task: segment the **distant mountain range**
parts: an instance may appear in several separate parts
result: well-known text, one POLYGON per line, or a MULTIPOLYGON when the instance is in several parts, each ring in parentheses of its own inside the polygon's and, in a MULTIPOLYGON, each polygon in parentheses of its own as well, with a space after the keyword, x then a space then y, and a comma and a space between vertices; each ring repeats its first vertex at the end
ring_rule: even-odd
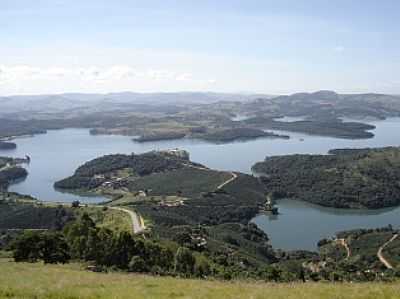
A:
POLYGON ((74 109, 81 109, 81 108, 98 111, 118 109, 126 105, 174 105, 197 104, 208 104, 223 101, 246 101, 258 98, 270 98, 270 95, 259 94, 253 95, 226 93, 200 92, 155 93, 144 93, 122 92, 120 93, 96 94, 70 93, 49 95, 32 95, 0 97, 0 114, 8 114, 26 112, 37 112, 56 113, 74 109))
POLYGON ((85 115, 98 112, 129 111, 156 111, 163 108, 164 113, 168 108, 172 113, 176 107, 182 110, 182 106, 232 102, 239 102, 247 108, 249 113, 258 113, 271 112, 272 107, 276 113, 291 115, 311 115, 315 118, 324 117, 329 117, 333 115, 370 116, 378 118, 390 116, 396 116, 400 114, 400 96, 373 93, 361 94, 339 94, 333 91, 324 90, 311 93, 297 93, 290 95, 283 95, 275 96, 264 94, 251 94, 199 92, 153 93, 142 93, 126 92, 102 94, 93 94, 71 93, 48 95, 32 95, 0 97, 0 117, 4 118, 19 117, 28 118, 33 115, 45 118, 59 114, 74 115, 85 115))

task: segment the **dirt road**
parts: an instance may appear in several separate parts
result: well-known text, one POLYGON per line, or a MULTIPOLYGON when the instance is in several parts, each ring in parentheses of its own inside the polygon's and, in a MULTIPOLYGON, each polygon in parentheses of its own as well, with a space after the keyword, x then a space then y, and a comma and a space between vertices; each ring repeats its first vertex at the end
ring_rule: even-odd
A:
POLYGON ((228 184, 232 182, 236 179, 237 179, 238 175, 233 172, 231 172, 232 177, 218 186, 217 185, 217 190, 221 189, 228 184))
POLYGON ((382 253, 385 247, 388 245, 398 237, 398 234, 395 234, 391 239, 382 245, 379 249, 377 253, 377 256, 382 263, 384 264, 387 269, 393 269, 393 267, 390 263, 390 262, 386 260, 382 253))
POLYGON ((132 223, 132 229, 134 234, 137 234, 142 232, 145 230, 145 226, 141 217, 135 212, 131 210, 125 208, 117 207, 109 207, 110 209, 117 210, 124 212, 130 215, 132 223))

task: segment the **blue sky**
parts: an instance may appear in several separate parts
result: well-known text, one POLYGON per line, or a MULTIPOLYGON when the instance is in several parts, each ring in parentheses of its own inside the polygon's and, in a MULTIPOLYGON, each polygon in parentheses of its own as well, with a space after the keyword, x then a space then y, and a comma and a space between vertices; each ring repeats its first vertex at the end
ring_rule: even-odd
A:
POLYGON ((400 93, 400 21, 399 17, 400 1, 391 0, 373 1, 316 0, 246 1, 192 1, 54 0, 0 0, 0 95, 15 94, 74 92, 149 91, 205 91, 283 93, 331 89, 341 92, 371 92, 400 93))

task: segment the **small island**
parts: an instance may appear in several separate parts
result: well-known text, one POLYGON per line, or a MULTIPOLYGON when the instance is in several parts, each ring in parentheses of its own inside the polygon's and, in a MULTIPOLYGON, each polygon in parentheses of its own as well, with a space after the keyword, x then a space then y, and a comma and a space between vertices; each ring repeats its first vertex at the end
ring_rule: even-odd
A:
POLYGON ((394 147, 373 149, 347 149, 331 150, 328 155, 291 155, 268 157, 262 162, 257 163, 251 168, 255 173, 259 174, 267 189, 274 193, 275 198, 288 198, 302 200, 329 207, 364 209, 375 209, 400 205, 400 148, 394 147))
POLYGON ((147 133, 139 137, 133 139, 133 141, 142 143, 145 142, 150 142, 168 140, 172 140, 181 139, 185 137, 187 133, 181 132, 165 131, 167 132, 155 132, 147 133))
POLYGON ((259 138, 279 138, 288 139, 291 137, 284 135, 279 135, 272 132, 267 132, 260 129, 242 127, 240 128, 236 128, 214 131, 216 132, 201 135, 197 138, 203 139, 207 141, 213 142, 222 143, 230 142, 239 140, 243 141, 248 140, 259 138))
POLYGON ((375 129, 375 126, 363 123, 355 122, 344 122, 338 119, 334 119, 326 121, 314 120, 308 120, 288 122, 278 121, 273 118, 263 117, 255 117, 241 121, 245 124, 257 128, 261 128, 275 130, 286 131, 309 134, 311 135, 328 136, 337 138, 352 139, 366 139, 374 137, 374 134, 368 131, 375 129))

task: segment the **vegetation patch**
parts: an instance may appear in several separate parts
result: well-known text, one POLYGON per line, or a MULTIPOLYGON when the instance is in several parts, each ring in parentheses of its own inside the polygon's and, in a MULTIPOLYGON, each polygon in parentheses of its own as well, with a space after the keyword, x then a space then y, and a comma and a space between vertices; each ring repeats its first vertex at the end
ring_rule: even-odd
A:
POLYGON ((262 179, 267 189, 274 193, 277 198, 294 198, 326 206, 342 208, 361 208, 376 209, 386 207, 397 206, 400 202, 400 149, 395 147, 375 149, 356 149, 332 150, 329 155, 289 155, 266 158, 264 162, 255 163, 252 170, 262 175, 262 179))

